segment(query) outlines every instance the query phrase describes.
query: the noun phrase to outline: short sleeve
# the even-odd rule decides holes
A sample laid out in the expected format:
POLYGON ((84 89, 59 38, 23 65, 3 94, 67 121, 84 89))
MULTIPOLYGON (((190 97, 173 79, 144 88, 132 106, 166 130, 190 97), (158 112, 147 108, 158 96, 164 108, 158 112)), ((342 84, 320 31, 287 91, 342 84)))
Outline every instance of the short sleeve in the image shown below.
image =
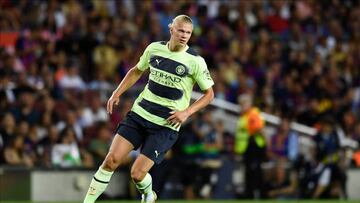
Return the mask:
POLYGON ((136 64, 138 65, 136 65, 139 70, 144 71, 149 68, 149 63, 150 55, 151 43, 145 50, 140 58, 139 62, 136 64))
POLYGON ((210 73, 208 69, 205 61, 203 58, 199 57, 199 59, 196 65, 196 69, 194 73, 194 77, 201 90, 205 90, 210 88, 210 87, 214 85, 213 79, 211 77, 210 73))

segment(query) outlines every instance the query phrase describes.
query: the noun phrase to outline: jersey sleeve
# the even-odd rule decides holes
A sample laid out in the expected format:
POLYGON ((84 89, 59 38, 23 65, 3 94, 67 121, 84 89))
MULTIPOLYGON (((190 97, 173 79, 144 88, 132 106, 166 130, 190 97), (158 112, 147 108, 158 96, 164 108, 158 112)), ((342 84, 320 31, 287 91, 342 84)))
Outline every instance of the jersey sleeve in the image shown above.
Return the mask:
POLYGON ((195 73, 194 71, 194 76, 195 80, 199 86, 201 90, 205 90, 210 88, 210 87, 214 85, 213 79, 212 79, 209 71, 207 67, 206 63, 204 59, 200 57, 197 63, 195 73))
POLYGON ((136 64, 138 65, 136 65, 139 70, 144 71, 149 68, 150 55, 151 43, 145 50, 140 58, 139 62, 136 64))

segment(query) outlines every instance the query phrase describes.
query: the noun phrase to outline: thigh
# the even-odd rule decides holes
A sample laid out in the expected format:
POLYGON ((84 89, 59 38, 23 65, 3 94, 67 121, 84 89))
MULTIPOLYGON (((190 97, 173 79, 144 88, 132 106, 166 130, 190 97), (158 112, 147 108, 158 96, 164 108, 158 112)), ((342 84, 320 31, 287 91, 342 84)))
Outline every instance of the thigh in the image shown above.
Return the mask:
POLYGON ((176 141, 178 136, 178 132, 171 129, 165 127, 161 127, 161 128, 154 130, 148 130, 148 136, 147 136, 143 145, 141 149, 141 154, 145 155, 147 157, 152 160, 157 164, 161 163, 161 162, 164 158, 166 152, 174 145, 176 141))
POLYGON ((140 154, 136 159, 133 164, 132 167, 131 171, 140 171, 141 173, 146 174, 151 168, 154 164, 154 161, 150 159, 146 156, 142 154, 140 154))
POLYGON ((125 138, 118 134, 116 134, 113 140, 111 145, 107 156, 111 156, 112 157, 116 160, 121 161, 133 150, 134 146, 126 139, 125 138))

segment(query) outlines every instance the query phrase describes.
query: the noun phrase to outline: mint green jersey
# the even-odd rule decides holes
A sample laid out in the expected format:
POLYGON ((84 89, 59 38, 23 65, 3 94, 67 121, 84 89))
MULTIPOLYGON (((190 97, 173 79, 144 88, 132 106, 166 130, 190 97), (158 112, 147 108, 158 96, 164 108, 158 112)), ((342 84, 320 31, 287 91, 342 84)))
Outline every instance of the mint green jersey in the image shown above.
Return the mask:
POLYGON ((189 106, 193 87, 196 82, 202 91, 210 88, 214 83, 211 77, 204 59, 187 46, 183 51, 177 52, 172 52, 169 50, 166 42, 154 42, 147 47, 136 66, 139 70, 144 71, 148 69, 150 71, 148 83, 135 101, 132 111, 138 114, 145 119, 158 125, 168 127, 175 130, 179 130, 179 128, 175 128, 168 124, 166 120, 170 115, 170 111, 180 111, 184 110, 189 106))

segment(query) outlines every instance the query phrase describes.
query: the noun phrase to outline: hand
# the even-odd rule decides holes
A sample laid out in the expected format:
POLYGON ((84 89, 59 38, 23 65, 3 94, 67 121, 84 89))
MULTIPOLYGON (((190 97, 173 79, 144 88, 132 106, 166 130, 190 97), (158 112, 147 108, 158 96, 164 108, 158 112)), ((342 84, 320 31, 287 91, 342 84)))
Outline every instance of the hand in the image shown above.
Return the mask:
POLYGON ((107 112, 110 114, 112 114, 113 110, 114 103, 116 105, 118 105, 120 100, 119 97, 112 95, 107 102, 107 112))
POLYGON ((177 128, 179 126, 187 120, 187 119, 190 115, 190 113, 186 110, 182 111, 174 111, 170 112, 171 116, 167 118, 167 120, 170 124, 171 125, 177 128))

